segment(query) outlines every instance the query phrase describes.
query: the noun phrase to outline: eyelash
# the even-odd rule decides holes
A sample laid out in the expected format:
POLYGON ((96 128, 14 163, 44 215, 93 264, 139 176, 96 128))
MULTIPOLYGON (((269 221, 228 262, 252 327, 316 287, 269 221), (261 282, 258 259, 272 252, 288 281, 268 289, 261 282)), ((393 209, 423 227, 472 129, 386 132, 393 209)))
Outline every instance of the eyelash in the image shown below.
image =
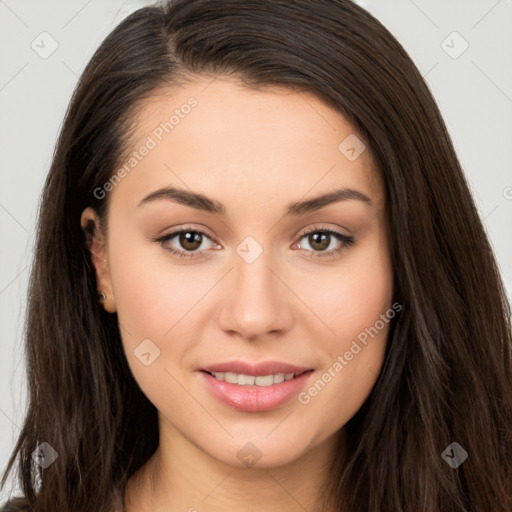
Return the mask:
MULTIPOLYGON (((340 254, 355 243, 354 237, 345 235, 335 230, 327 228, 314 228, 301 234, 298 240, 301 240, 309 235, 313 233, 319 233, 328 234, 334 236, 338 241, 343 242, 339 248, 328 251, 307 251, 312 253, 311 257, 334 257, 340 254)), ((154 242, 158 242, 164 249, 181 258, 200 258, 205 256, 196 256, 201 251, 185 251, 179 250, 169 247, 166 243, 170 240, 183 233, 193 233, 202 235, 209 239, 212 238, 202 231, 195 229, 183 228, 153 240, 154 242)))

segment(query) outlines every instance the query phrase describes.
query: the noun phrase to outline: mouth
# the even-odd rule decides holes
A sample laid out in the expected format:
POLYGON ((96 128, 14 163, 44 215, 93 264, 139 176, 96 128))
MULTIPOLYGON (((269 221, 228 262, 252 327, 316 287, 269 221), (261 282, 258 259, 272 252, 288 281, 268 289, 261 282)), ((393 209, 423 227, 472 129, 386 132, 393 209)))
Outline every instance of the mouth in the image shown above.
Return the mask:
POLYGON ((306 370, 298 372, 282 373, 276 373, 264 375, 252 375, 240 373, 228 372, 212 372, 204 370, 201 370, 217 380, 241 386, 252 386, 267 387, 297 378, 298 377, 314 370, 306 370))
POLYGON ((314 371, 313 369, 284 373, 284 372, 255 375, 230 372, 211 371, 202 369, 198 373, 207 390, 218 400, 223 404, 242 412, 253 413, 264 413, 291 404, 294 397, 307 386, 314 371))

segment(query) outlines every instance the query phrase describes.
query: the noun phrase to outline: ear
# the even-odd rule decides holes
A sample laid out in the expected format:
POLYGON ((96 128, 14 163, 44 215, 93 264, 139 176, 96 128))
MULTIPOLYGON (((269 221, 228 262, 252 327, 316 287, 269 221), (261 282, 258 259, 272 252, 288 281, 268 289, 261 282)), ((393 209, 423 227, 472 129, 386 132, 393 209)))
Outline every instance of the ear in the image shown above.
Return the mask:
POLYGON ((96 212, 92 207, 88 207, 82 212, 81 219, 81 226, 85 233, 88 247, 91 256, 91 260, 95 270, 98 293, 103 292, 107 298, 102 303, 106 311, 113 313, 116 311, 115 298, 113 292, 107 254, 106 240, 101 228, 99 218, 96 212))

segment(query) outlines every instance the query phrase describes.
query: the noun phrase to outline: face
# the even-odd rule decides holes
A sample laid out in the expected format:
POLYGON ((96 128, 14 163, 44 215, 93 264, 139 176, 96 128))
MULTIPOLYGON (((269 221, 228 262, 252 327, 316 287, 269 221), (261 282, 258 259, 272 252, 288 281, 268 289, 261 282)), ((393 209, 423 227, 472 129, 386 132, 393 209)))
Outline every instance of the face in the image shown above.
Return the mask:
MULTIPOLYGON (((91 241, 99 288, 107 294, 106 309, 117 312, 126 358, 140 387, 159 412, 160 430, 218 460, 236 466, 247 465, 247 455, 264 468, 292 462, 333 437, 362 405, 375 383, 383 361, 392 311, 392 274, 383 185, 368 150, 344 118, 312 95, 279 88, 255 91, 228 80, 218 79, 192 82, 151 99, 139 114, 136 136, 132 139, 132 160, 107 189, 110 196, 107 234, 91 241)), ((89 208, 83 212, 82 223, 95 216, 89 208)))

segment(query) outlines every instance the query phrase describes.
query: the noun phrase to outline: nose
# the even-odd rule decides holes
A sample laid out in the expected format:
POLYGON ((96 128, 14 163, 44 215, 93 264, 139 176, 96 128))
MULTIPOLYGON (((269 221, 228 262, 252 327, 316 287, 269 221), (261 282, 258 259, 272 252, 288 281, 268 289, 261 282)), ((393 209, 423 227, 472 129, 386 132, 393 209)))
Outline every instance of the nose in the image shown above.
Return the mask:
POLYGON ((272 335, 276 336, 285 332, 290 329, 294 318, 293 311, 294 306, 293 294, 287 286, 286 277, 271 258, 270 251, 264 251, 256 260, 249 263, 237 254, 234 255, 234 267, 227 277, 226 285, 227 289, 226 298, 223 302, 219 318, 220 327, 226 332, 232 335, 236 335, 248 341, 252 341, 272 335))

